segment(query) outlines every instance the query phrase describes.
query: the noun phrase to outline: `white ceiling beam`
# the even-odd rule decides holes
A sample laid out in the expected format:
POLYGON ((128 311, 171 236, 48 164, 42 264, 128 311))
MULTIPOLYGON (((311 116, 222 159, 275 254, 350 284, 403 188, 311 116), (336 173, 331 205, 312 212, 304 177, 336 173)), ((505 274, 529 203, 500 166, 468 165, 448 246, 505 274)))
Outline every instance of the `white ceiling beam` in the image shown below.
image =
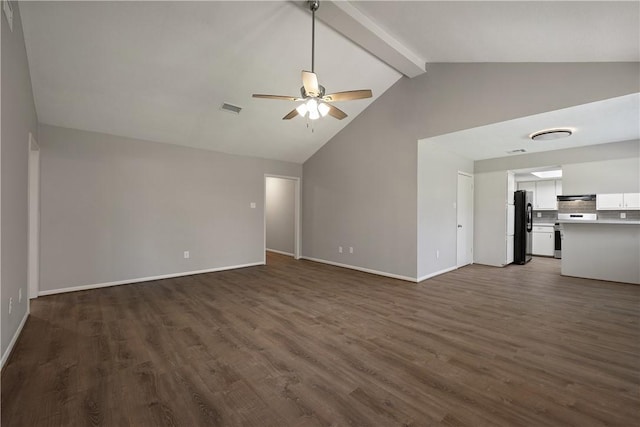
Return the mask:
MULTIPOLYGON (((426 72, 426 60, 413 52, 383 29, 375 22, 365 15, 348 1, 321 1, 320 7, 316 13, 317 17, 326 24, 378 58, 396 70, 410 78, 417 76, 426 72)), ((308 7, 305 1, 303 7, 308 7)))

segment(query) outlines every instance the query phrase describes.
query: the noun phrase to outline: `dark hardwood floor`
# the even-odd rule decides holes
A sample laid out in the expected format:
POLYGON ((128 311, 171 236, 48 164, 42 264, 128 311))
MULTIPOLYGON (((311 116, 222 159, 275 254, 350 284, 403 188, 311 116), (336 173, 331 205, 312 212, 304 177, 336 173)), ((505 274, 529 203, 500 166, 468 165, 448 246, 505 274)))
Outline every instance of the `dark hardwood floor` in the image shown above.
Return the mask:
POLYGON ((474 265, 416 284, 390 279, 269 253, 266 266, 42 297, 32 301, 31 315, 1 378, 2 426, 389 426, 416 425, 559 426, 638 425, 640 417, 640 286, 561 277, 558 260, 537 258, 525 266, 511 266, 501 269, 474 265))

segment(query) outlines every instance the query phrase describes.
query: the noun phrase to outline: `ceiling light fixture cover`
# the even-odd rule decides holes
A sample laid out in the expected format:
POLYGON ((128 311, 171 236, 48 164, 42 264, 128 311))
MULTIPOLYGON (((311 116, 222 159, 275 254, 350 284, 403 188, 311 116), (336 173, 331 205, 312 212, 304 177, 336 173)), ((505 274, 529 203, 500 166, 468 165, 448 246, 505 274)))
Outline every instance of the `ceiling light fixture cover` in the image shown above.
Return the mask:
POLYGON ((571 129, 551 129, 539 131, 534 133, 529 136, 531 140, 538 141, 554 140, 566 137, 571 136, 573 132, 571 129))

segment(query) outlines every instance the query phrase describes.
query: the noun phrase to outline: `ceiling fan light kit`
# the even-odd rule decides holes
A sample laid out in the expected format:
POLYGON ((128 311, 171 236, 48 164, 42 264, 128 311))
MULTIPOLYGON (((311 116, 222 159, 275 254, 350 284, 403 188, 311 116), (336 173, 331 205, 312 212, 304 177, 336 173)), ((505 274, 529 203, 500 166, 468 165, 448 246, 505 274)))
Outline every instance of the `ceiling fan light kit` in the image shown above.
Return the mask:
POLYGON ((570 129, 549 129, 535 132, 529 136, 531 140, 538 141, 554 140, 567 137, 572 135, 573 131, 570 129))
POLYGON ((327 95, 325 95, 325 88, 318 83, 317 76, 314 71, 315 59, 315 12, 319 7, 319 0, 309 0, 308 4, 312 14, 312 54, 311 71, 302 70, 302 79, 303 85, 300 90, 301 97, 284 96, 276 95, 253 94, 253 98, 260 98, 304 102, 283 117, 283 120, 288 120, 298 116, 306 117, 311 120, 316 120, 322 117, 329 115, 337 119, 341 120, 347 117, 347 113, 328 103, 339 101, 344 101, 369 98, 372 97, 372 91, 368 89, 339 92, 327 95))

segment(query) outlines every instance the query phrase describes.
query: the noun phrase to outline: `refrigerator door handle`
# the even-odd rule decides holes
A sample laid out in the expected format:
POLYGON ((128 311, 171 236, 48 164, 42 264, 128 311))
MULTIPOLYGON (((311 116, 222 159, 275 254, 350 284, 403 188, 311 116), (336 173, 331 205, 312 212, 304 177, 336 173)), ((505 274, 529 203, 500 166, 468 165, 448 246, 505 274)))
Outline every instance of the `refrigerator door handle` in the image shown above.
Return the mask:
POLYGON ((532 217, 533 219, 532 209, 532 205, 531 203, 527 203, 526 210, 526 222, 527 220, 526 226, 526 230, 527 232, 531 232, 533 228, 532 217))

